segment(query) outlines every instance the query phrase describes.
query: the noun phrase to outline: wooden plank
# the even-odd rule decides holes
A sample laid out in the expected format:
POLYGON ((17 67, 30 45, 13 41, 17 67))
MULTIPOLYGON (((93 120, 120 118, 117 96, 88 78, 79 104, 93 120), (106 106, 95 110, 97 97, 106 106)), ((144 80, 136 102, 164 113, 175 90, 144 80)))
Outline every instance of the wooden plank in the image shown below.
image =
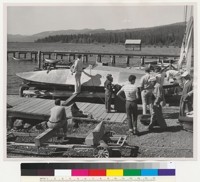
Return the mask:
POLYGON ((21 104, 25 104, 27 102, 31 102, 31 100, 27 98, 20 98, 19 96, 17 97, 11 97, 9 96, 7 100, 7 103, 12 106, 14 107, 15 106, 21 104))
POLYGON ((80 94, 78 93, 76 94, 71 95, 71 97, 69 97, 66 101, 61 104, 64 106, 68 106, 70 102, 71 102, 80 94))
POLYGON ((98 113, 96 115, 97 118, 101 117, 104 112, 105 114, 106 109, 105 111, 105 105, 101 105, 101 108, 100 108, 98 113))
POLYGON ((90 112, 88 111, 95 105, 90 103, 85 109, 86 112, 90 112))
POLYGON ((40 112, 44 113, 48 113, 47 110, 47 106, 49 106, 53 107, 54 105, 54 101, 50 100, 44 100, 44 102, 39 105, 37 105, 39 106, 32 109, 31 108, 29 112, 32 113, 42 113, 40 112))
POLYGON ((18 111, 14 111, 8 110, 7 112, 8 116, 12 116, 16 118, 28 119, 37 120, 47 120, 49 117, 49 115, 42 114, 44 115, 38 114, 32 114, 18 111))
POLYGON ((112 116, 116 113, 108 113, 106 117, 105 116, 105 120, 107 120, 111 121, 112 116))
MULTIPOLYGON (((49 114, 50 115, 50 110, 55 105, 52 103, 52 104, 49 103, 49 104, 46 105, 45 106, 43 106, 43 108, 41 108, 41 110, 37 111, 38 113, 45 113, 45 114, 49 114)), ((36 112, 36 111, 35 111, 36 112)))
POLYGON ((22 103, 24 102, 22 102, 17 105, 14 107, 12 109, 20 111, 25 109, 26 107, 31 106, 31 102, 39 102, 37 100, 33 101, 34 100, 27 100, 27 102, 22 103))
POLYGON ((99 105, 100 104, 94 104, 93 107, 88 111, 93 114, 93 113, 99 105))
POLYGON ((115 120, 119 117, 120 113, 115 113, 110 120, 113 121, 117 121, 115 120))
POLYGON ((87 107, 91 104, 89 103, 84 103, 84 105, 79 109, 82 110, 84 112, 86 107, 87 107))
POLYGON ((94 112, 93 110, 93 115, 95 116, 101 111, 102 105, 103 104, 98 104, 98 106, 95 110, 94 112))
POLYGON ((126 117, 126 113, 120 113, 120 114, 116 120, 114 121, 119 122, 123 122, 123 118, 126 117))
POLYGON ((20 106, 14 109, 17 111, 29 112, 31 108, 35 108, 34 107, 39 105, 39 104, 43 102, 43 99, 40 100, 36 99, 38 100, 33 100, 32 102, 22 105, 18 105, 20 106))
POLYGON ((76 103, 78 108, 81 110, 81 107, 84 106, 84 103, 80 102, 74 102, 76 103))
POLYGON ((105 112, 107 111, 103 112, 103 113, 100 117, 100 119, 105 119, 108 114, 108 113, 105 112))
POLYGON ((121 121, 122 123, 127 117, 127 115, 124 115, 121 121))
POLYGON ((36 147, 37 146, 38 147, 42 145, 43 143, 47 141, 54 136, 55 136, 56 130, 54 129, 48 128, 48 129, 44 131, 44 132, 40 134, 34 139, 36 147))

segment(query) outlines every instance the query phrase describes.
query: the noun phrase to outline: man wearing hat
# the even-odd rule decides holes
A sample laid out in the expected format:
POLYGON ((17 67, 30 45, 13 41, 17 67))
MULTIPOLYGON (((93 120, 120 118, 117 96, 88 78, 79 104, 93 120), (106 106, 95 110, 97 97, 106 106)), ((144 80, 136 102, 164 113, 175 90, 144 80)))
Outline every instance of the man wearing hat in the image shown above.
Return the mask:
POLYGON ((113 85, 112 87, 113 78, 111 74, 108 74, 106 77, 106 81, 104 82, 105 96, 105 105, 106 111, 108 114, 111 110, 111 102, 113 91, 113 85))
POLYGON ((190 75, 188 71, 185 71, 181 76, 185 81, 183 87, 182 96, 180 102, 180 115, 184 116, 183 115, 185 114, 185 110, 187 110, 189 112, 193 110, 193 80, 192 80, 190 75))
POLYGON ((143 76, 142 77, 140 81, 141 96, 142 102, 143 111, 143 115, 146 115, 147 113, 147 106, 148 104, 151 112, 152 106, 152 95, 153 87, 150 81, 148 80, 151 78, 150 71, 151 70, 150 67, 145 67, 145 75, 143 76))
POLYGON ((163 102, 163 89, 160 83, 157 82, 155 77, 151 77, 149 80, 154 87, 152 94, 153 94, 153 105, 152 110, 150 123, 148 127, 149 130, 153 129, 153 127, 154 127, 156 123, 163 129, 165 129, 167 126, 164 118, 163 117, 162 108, 160 104, 162 100, 163 102))

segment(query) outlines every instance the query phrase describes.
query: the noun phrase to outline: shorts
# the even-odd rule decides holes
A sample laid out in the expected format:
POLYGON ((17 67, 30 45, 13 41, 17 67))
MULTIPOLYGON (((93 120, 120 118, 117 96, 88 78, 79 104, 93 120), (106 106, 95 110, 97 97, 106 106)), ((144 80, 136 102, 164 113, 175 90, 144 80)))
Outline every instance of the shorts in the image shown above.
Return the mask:
POLYGON ((152 102, 152 95, 153 97, 152 90, 143 90, 141 93, 141 97, 143 105, 144 104, 148 104, 146 105, 152 104, 153 100, 152 102))

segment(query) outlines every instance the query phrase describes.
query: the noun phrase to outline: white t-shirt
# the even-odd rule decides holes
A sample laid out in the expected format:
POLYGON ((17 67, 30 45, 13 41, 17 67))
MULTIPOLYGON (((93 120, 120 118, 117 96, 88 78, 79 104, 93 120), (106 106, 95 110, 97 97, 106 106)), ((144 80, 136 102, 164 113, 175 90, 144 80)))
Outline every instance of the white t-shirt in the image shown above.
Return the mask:
POLYGON ((121 91, 124 91, 126 98, 126 100, 131 101, 133 101, 137 99, 137 93, 138 89, 137 86, 136 86, 133 84, 127 83, 129 84, 124 85, 121 89, 121 91))

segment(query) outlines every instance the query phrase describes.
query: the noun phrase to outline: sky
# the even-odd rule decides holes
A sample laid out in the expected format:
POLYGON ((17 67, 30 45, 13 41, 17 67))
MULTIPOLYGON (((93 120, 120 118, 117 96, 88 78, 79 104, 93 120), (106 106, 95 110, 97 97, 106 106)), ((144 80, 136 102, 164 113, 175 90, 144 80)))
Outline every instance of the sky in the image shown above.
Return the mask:
POLYGON ((27 6, 11 6, 7 6, 7 34, 13 34, 30 35, 46 31, 64 30, 71 29, 82 29, 86 28, 93 29, 103 28, 107 30, 123 29, 130 28, 137 28, 150 27, 180 22, 184 22, 184 6, 180 5, 166 6, 161 5, 157 6, 139 6, 133 5, 129 6, 125 5, 115 6, 111 5, 101 6, 93 5, 87 6, 81 5, 71 6, 67 5, 63 6, 35 6, 31 5, 27 6))

